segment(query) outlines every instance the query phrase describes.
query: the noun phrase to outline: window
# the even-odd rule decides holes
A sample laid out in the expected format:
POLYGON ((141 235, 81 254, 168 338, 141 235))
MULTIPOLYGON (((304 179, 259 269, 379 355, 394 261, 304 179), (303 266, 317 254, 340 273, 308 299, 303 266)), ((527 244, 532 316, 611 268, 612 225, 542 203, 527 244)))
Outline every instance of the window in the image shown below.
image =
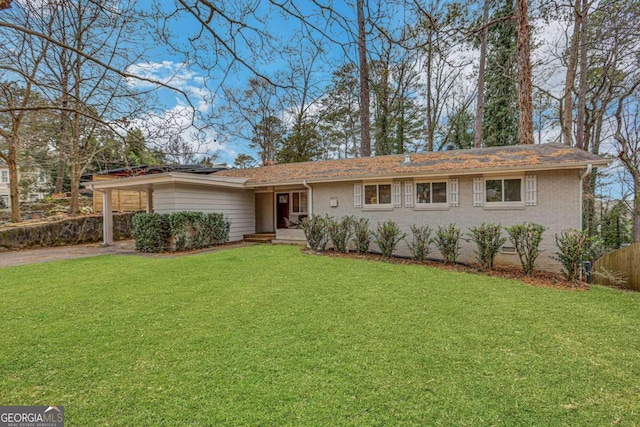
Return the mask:
POLYGON ((392 204, 392 199, 391 197, 392 193, 391 188, 391 184, 368 184, 364 186, 365 205, 375 205, 392 204))
POLYGON ((5 195, 1 195, 0 198, 0 209, 8 209, 9 197, 5 195))
POLYGON ((416 202, 420 204, 424 204, 447 203, 447 186, 446 182, 429 182, 425 183, 416 183, 416 202))
POLYGON ((0 183, 8 183, 8 171, 2 171, 0 175, 0 183))
POLYGON ((503 179, 487 179, 485 182, 485 201, 488 203, 517 202, 522 202, 522 178, 505 178, 503 179))
POLYGON ((306 213, 308 204, 307 193, 305 190, 300 192, 291 192, 292 200, 291 213, 306 213))

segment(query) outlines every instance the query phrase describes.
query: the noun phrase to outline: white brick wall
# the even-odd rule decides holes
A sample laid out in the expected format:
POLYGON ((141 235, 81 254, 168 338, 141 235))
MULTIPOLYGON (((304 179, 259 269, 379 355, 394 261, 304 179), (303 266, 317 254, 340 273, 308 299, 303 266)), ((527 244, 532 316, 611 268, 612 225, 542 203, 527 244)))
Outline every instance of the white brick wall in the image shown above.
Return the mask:
MULTIPOLYGON (((515 209, 492 209, 480 206, 473 206, 473 176, 458 176, 459 194, 458 206, 449 206, 442 209, 430 210, 421 210, 415 207, 405 207, 403 196, 403 206, 382 211, 363 208, 354 208, 353 182, 320 184, 313 184, 314 214, 328 214, 335 217, 350 215, 369 218, 372 230, 380 222, 391 219, 397 222, 406 233, 410 234, 409 228, 412 224, 428 225, 434 230, 439 226, 455 223, 464 233, 468 233, 468 228, 486 222, 501 223, 504 227, 527 221, 543 224, 548 228, 544 233, 541 247, 542 252, 537 262, 538 268, 557 272, 561 266, 551 257, 556 250, 554 235, 562 230, 570 228, 581 228, 581 209, 579 171, 570 170, 533 173, 537 176, 537 206, 525 206, 515 209), (338 207, 333 208, 328 205, 331 197, 338 197, 338 207)), ((460 261, 471 263, 474 259, 475 243, 462 241, 460 261)), ((497 259, 498 263, 521 265, 516 254, 500 254, 497 259)), ((406 243, 401 241, 397 254, 409 256, 410 252, 406 243)), ((438 251, 432 244, 430 256, 437 258, 441 257, 438 251)))

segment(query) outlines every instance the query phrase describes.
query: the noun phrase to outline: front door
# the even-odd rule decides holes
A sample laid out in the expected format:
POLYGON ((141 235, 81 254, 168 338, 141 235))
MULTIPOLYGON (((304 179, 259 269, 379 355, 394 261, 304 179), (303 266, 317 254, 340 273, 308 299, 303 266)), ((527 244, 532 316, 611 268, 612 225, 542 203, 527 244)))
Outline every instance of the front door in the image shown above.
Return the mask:
POLYGON ((277 224, 277 228, 288 228, 284 218, 289 219, 289 193, 282 193, 276 195, 276 202, 277 224))

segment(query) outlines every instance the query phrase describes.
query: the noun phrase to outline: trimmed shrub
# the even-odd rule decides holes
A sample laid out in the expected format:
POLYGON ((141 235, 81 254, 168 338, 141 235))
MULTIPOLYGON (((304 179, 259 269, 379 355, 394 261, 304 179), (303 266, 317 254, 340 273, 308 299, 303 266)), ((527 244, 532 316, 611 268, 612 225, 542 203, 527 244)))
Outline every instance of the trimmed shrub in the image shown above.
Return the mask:
POLYGON ((350 237, 353 233, 353 227, 352 225, 355 220, 353 216, 345 216, 340 220, 328 218, 327 222, 327 228, 330 239, 336 251, 344 253, 348 253, 348 245, 350 237))
POLYGON ((422 226, 418 226, 414 224, 410 228, 412 235, 412 242, 407 242, 414 259, 421 262, 425 261, 430 251, 430 245, 433 240, 431 237, 431 230, 428 225, 422 226))
POLYGON ((227 242, 229 237, 230 221, 226 220, 222 214, 218 213, 186 212, 176 212, 169 214, 169 221, 171 232, 171 236, 175 242, 175 250, 179 251, 186 250, 205 248, 215 244, 227 242))
POLYGON ((454 224, 450 224, 445 227, 438 226, 438 227, 434 241, 437 247, 441 253, 445 264, 452 264, 456 262, 459 255, 461 231, 454 224))
POLYGON ((597 250, 601 243, 596 237, 589 237, 587 231, 583 231, 571 229, 562 231, 560 235, 555 235, 556 244, 560 251, 555 253, 554 259, 560 262, 563 266, 561 271, 564 277, 573 283, 579 279, 584 263, 594 258, 597 250))
POLYGON ((203 244, 201 235, 197 235, 197 233, 201 233, 203 218, 203 214, 200 212, 174 212, 169 214, 170 233, 170 237, 174 239, 175 250, 180 251, 198 248, 203 244))
POLYGON ((509 235, 510 240, 514 246, 519 256, 520 261, 523 268, 523 272, 527 275, 532 275, 535 267, 535 261, 540 254, 539 247, 542 239, 542 235, 546 228, 542 224, 528 223, 517 224, 511 227, 504 227, 509 235))
POLYGON ((371 235, 372 234, 369 228, 369 220, 365 218, 361 218, 354 221, 352 225, 353 227, 353 240, 355 247, 356 253, 368 253, 370 245, 371 235))
POLYGON ((209 240, 215 244, 220 244, 229 242, 229 237, 231 222, 227 219, 226 219, 222 213, 209 213, 205 215, 204 219, 207 229, 210 230, 211 236, 210 235, 211 240, 209 240))
POLYGON ((300 228, 304 231, 305 237, 310 248, 315 251, 319 252, 323 252, 328 242, 327 229, 327 224, 331 219, 327 216, 312 215, 303 219, 300 223, 300 228))
POLYGON ((169 214, 145 213, 136 214, 133 219, 133 236, 137 250, 144 252, 161 252, 170 248, 172 239, 177 251, 205 248, 214 244, 227 242, 229 237, 230 223, 221 213, 213 213, 207 214, 199 212, 177 212, 169 214))
POLYGON ((133 218, 133 230, 132 235, 135 240, 135 249, 139 251, 155 253, 164 251, 166 247, 170 234, 170 227, 168 215, 164 214, 150 213, 138 213, 133 218))
POLYGON ((476 242, 477 248, 477 259, 482 268, 486 270, 490 270, 493 268, 495 258, 499 251, 501 246, 506 242, 507 238, 502 236, 502 225, 489 223, 489 224, 482 223, 479 227, 471 227, 469 235, 472 241, 476 242))
POLYGON ((383 223, 378 223, 376 232, 374 232, 373 237, 374 242, 380 249, 383 256, 387 258, 392 257, 393 253, 396 248, 398 243, 408 235, 406 233, 402 233, 397 223, 391 220, 388 220, 383 223))

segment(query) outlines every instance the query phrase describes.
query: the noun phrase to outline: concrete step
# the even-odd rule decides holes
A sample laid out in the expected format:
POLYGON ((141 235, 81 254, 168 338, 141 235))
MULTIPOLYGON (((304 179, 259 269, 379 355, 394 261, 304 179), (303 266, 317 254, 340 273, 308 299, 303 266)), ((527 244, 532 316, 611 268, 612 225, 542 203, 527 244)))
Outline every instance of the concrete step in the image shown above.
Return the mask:
POLYGON ((269 243, 271 243, 274 238, 275 240, 276 234, 274 233, 257 233, 255 234, 248 234, 243 236, 243 240, 246 242, 269 243))

